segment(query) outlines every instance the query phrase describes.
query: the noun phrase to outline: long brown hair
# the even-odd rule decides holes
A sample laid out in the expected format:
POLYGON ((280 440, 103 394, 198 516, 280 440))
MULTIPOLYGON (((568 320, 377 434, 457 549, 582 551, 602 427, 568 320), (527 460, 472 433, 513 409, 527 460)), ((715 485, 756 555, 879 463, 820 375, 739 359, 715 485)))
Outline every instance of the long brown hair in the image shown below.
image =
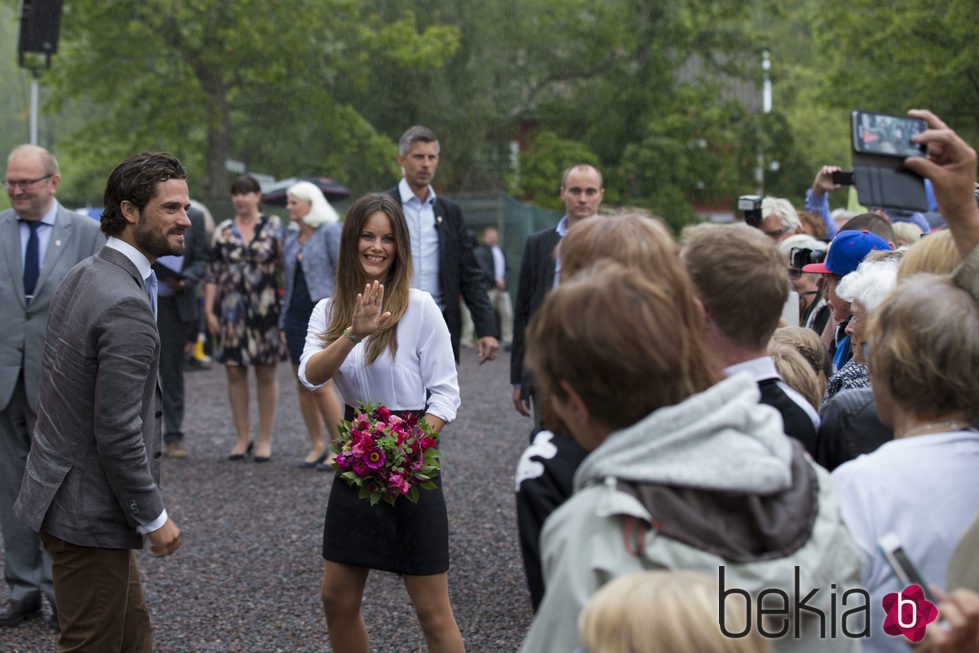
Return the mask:
POLYGON ((386 194, 370 193, 359 198, 349 210, 343 224, 332 313, 329 327, 323 336, 324 342, 332 342, 341 337, 344 330, 352 324, 357 295, 362 292, 369 281, 359 257, 359 242, 365 223, 371 215, 380 212, 389 218, 395 242, 394 260, 384 282, 384 297, 382 311, 390 311, 392 315, 385 324, 370 336, 366 344, 368 363, 374 362, 385 349, 390 349, 392 357, 397 353, 397 324, 408 306, 410 285, 413 272, 410 251, 410 238, 403 212, 397 202, 386 194))

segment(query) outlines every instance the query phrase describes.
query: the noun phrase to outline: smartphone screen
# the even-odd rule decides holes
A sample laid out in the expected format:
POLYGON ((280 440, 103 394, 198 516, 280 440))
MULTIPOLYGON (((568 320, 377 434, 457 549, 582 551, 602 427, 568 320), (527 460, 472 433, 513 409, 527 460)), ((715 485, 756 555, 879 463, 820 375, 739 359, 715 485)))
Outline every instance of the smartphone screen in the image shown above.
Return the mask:
POLYGON ((928 126, 923 119, 879 113, 859 111, 852 112, 852 131, 853 149, 857 152, 902 158, 926 155, 925 146, 911 141, 912 137, 926 130, 928 126))

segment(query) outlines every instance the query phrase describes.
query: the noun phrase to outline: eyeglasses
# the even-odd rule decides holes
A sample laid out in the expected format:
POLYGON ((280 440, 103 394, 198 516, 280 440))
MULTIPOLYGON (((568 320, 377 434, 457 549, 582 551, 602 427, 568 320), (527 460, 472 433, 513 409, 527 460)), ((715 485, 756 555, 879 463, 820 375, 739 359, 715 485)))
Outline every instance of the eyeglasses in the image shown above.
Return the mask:
POLYGON ((785 226, 781 228, 774 230, 763 230, 763 233, 768 236, 774 238, 783 234, 789 231, 791 227, 785 226))
POLYGON ((53 174, 46 174, 48 175, 32 180, 14 180, 6 179, 2 182, 7 190, 14 190, 18 187, 25 191, 31 189, 37 184, 53 177, 53 174))

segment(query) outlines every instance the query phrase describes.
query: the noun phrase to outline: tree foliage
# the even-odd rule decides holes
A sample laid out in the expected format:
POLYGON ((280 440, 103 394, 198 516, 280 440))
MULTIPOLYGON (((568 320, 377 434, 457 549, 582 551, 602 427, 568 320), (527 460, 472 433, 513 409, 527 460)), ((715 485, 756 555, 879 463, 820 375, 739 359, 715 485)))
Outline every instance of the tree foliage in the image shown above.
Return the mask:
MULTIPOLYGON (((974 2, 951 0, 938 11, 932 3, 859 0, 734 0, 722 4, 713 0, 562 0, 280 0, 274 4, 255 0, 104 0, 97 3, 65 2, 59 50, 52 71, 44 76, 45 115, 44 145, 54 145, 66 171, 62 196, 97 201, 107 172, 120 158, 140 149, 168 149, 188 163, 194 195, 211 202, 227 200, 226 158, 244 161, 250 170, 279 177, 313 174, 335 177, 357 193, 388 187, 397 179, 395 140, 410 124, 426 124, 438 132, 444 150, 437 183, 446 191, 502 190, 544 206, 556 206, 561 170, 578 161, 592 162, 605 173, 606 203, 649 207, 678 226, 694 217, 693 205, 730 206, 737 195, 755 190, 758 165, 764 172, 764 191, 798 202, 820 164, 849 165, 848 114, 852 108, 901 112, 912 106, 930 106, 972 140, 979 134, 979 46, 973 36, 974 2), (762 50, 771 52, 774 111, 761 114, 762 50)), ((25 124, 25 100, 3 116, 10 129, 25 124)), ((28 83, 0 66, 0 78, 23 92, 28 83)), ((0 0, 11 14, 16 0, 0 0)))

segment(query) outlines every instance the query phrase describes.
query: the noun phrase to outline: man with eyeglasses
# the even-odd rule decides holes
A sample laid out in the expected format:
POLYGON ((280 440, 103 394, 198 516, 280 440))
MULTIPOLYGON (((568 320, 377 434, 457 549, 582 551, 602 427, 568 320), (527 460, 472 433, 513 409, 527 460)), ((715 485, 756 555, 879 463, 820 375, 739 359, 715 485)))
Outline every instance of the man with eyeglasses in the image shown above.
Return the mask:
POLYGON ((74 265, 98 251, 104 242, 97 222, 60 206, 55 197, 61 178, 57 161, 46 149, 32 145, 20 145, 8 157, 4 183, 12 208, 0 213, 0 308, 0 401, 0 527, 4 542, 4 577, 9 589, 9 598, 0 608, 0 626, 15 626, 27 619, 41 614, 41 594, 46 595, 56 621, 50 558, 43 548, 36 533, 13 514, 13 505, 19 491, 36 419, 37 393, 44 337, 51 298, 63 278, 74 265))
POLYGON ((762 221, 758 228, 777 243, 793 235, 803 232, 801 221, 794 207, 788 200, 781 198, 765 197, 762 202, 762 221))

